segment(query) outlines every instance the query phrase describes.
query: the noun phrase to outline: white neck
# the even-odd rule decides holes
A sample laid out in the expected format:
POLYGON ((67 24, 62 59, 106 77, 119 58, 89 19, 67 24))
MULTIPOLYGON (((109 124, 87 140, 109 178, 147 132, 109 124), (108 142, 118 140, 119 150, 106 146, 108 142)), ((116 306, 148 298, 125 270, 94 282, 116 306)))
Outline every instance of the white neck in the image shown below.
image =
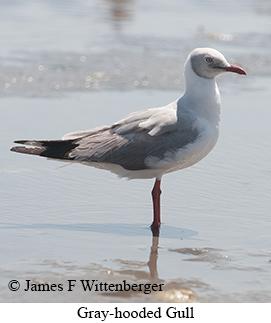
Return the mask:
POLYGON ((195 74, 193 70, 189 59, 186 61, 185 68, 186 90, 184 95, 181 99, 186 106, 195 111, 197 111, 197 115, 198 115, 210 120, 220 120, 220 109, 221 103, 219 90, 216 83, 215 79, 209 79, 203 78, 195 74))

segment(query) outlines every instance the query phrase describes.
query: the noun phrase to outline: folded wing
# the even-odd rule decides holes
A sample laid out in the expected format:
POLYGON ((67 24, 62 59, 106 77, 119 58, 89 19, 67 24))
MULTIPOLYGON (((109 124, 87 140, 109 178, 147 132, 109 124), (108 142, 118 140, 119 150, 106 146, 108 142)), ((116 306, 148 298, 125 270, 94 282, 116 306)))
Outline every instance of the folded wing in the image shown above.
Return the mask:
POLYGON ((193 120, 189 118, 178 118, 176 104, 173 103, 166 107, 145 110, 133 113, 109 127, 107 126, 86 131, 71 133, 64 136, 62 140, 50 141, 15 141, 18 143, 33 146, 31 147, 13 147, 12 151, 23 153, 33 154, 51 158, 66 159, 82 162, 92 162, 117 164, 128 170, 140 170, 149 168, 145 160, 151 156, 161 159, 168 152, 174 152, 192 142, 197 138, 198 134, 197 130, 193 126, 193 120))

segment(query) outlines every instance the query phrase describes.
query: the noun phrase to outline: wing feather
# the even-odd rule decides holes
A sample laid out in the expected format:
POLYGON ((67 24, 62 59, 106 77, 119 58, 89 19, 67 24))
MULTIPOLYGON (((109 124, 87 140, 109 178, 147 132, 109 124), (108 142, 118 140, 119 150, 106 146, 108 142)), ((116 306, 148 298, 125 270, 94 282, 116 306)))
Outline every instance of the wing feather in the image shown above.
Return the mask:
POLYGON ((199 136, 193 117, 185 112, 180 117, 178 114, 178 100, 174 102, 165 107, 149 109, 129 114, 129 115, 111 126, 106 126, 84 131, 70 133, 65 135, 62 140, 48 141, 17 141, 17 143, 24 144, 36 147, 37 148, 16 147, 11 150, 18 152, 34 154, 51 158, 75 160, 79 162, 92 162, 118 164, 128 170, 140 170, 147 169, 151 167, 147 161, 151 156, 162 160, 169 152, 173 153, 191 143, 199 136))
POLYGON ((198 131, 194 129, 192 120, 183 122, 178 122, 177 118, 171 123, 167 121, 163 127, 161 121, 155 123, 155 120, 162 120, 157 116, 150 121, 146 120, 146 125, 140 126, 141 120, 132 118, 113 125, 111 128, 104 128, 100 131, 96 133, 91 133, 75 141, 77 146, 72 151, 69 156, 75 160, 89 162, 97 162, 118 164, 129 170, 139 170, 149 168, 146 159, 151 156, 162 159, 168 151, 174 152, 192 142, 198 137, 198 131), (156 127, 155 134, 151 133, 156 127))

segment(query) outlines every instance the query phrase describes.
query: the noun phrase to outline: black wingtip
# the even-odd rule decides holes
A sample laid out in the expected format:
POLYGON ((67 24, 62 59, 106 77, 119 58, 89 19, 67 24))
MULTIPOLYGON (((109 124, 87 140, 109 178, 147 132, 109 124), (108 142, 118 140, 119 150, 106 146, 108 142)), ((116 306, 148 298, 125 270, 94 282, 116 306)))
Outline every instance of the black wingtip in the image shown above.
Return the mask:
POLYGON ((50 141, 24 140, 17 140, 13 143, 26 145, 31 147, 21 146, 16 146, 9 149, 14 152, 26 154, 37 155, 49 158, 60 159, 71 159, 68 155, 74 148, 78 146, 78 144, 74 143, 73 140, 54 140, 50 141))
POLYGON ((25 140, 16 140, 12 142, 19 144, 23 144, 27 141, 25 140))
POLYGON ((13 147, 9 150, 12 152, 27 154, 36 155, 40 155, 45 149, 46 148, 36 147, 28 147, 22 146, 24 147, 18 146, 14 146, 16 147, 13 147))

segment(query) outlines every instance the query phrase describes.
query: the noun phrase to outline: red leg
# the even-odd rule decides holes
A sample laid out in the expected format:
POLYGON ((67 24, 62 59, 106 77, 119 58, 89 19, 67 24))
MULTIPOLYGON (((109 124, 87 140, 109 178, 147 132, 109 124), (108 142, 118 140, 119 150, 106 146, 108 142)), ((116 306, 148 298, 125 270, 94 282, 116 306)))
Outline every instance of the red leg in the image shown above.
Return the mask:
POLYGON ((160 187, 161 181, 156 179, 152 192, 153 208, 153 222, 151 226, 152 228, 159 229, 161 223, 160 216, 160 199, 161 191, 160 187))

